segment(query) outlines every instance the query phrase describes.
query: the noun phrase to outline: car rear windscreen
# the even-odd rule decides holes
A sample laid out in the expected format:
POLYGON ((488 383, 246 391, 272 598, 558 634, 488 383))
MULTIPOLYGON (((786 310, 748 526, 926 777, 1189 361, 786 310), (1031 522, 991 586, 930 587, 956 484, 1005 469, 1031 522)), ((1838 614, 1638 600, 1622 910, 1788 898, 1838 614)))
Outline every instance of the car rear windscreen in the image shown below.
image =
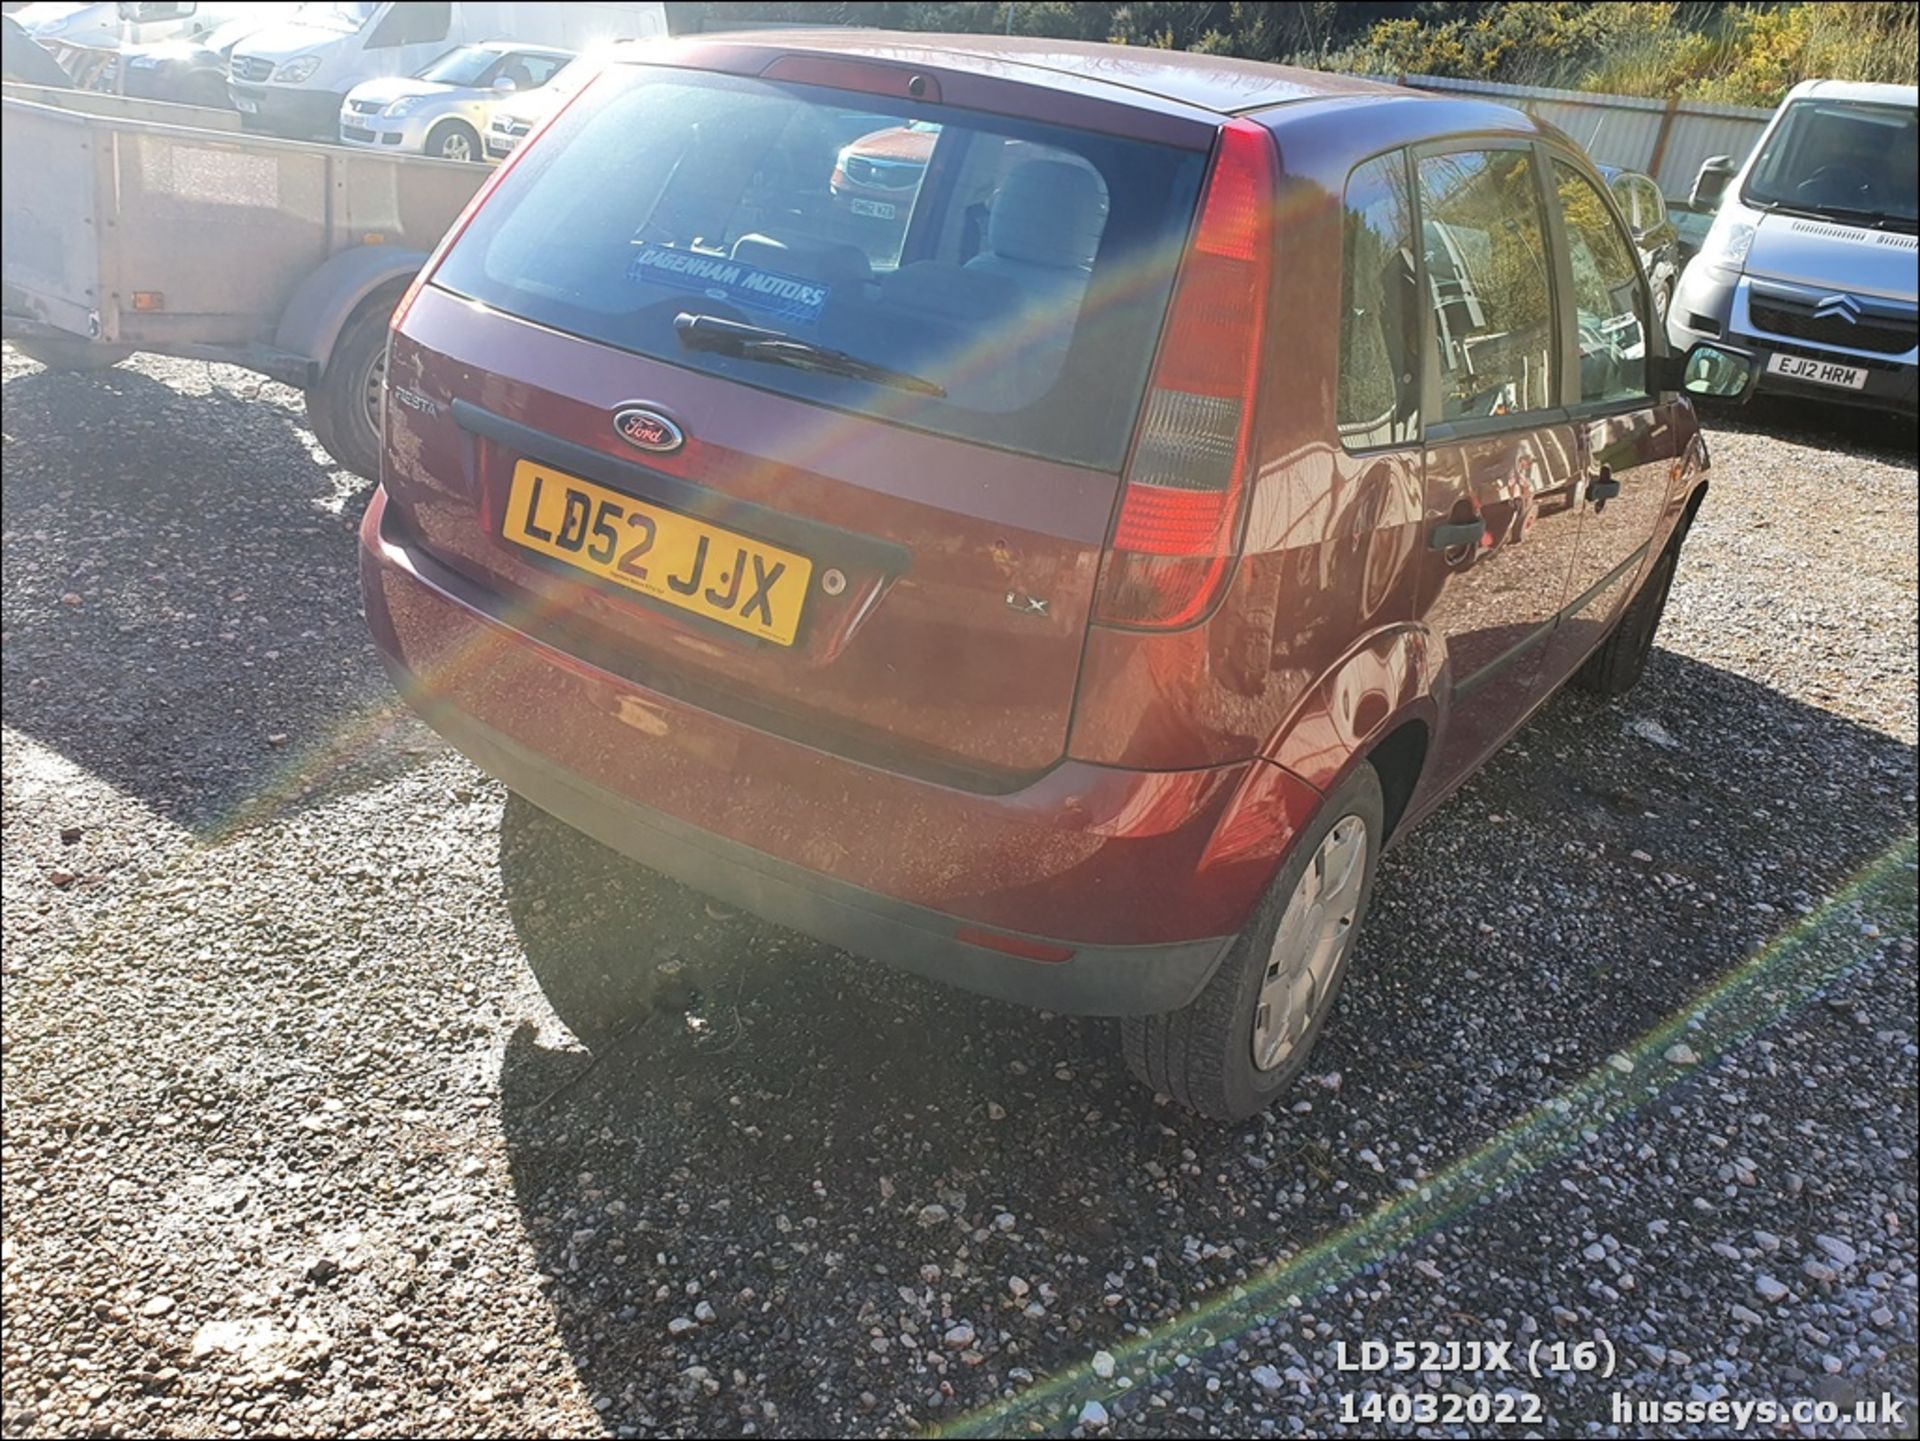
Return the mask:
POLYGON ((510 173, 436 271, 434 285, 563 332, 849 412, 1106 471, 1121 467, 1205 167, 1201 154, 978 112, 693 71, 614 65, 510 173))

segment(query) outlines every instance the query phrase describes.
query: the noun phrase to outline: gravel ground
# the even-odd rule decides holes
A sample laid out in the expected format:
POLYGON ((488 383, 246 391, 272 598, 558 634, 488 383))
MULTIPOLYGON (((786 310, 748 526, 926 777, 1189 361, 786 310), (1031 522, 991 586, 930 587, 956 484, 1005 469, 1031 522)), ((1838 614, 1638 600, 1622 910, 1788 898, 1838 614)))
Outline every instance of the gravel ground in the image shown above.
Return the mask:
MULTIPOLYGON (((314 449, 293 394, 235 371, 145 357, 98 377, 54 376, 6 355, 4 458, 4 1432, 8 1435, 507 1432, 813 1435, 917 1430, 1267 1436, 1392 1429, 1342 1408, 1391 1391, 1537 1395, 1543 1418, 1505 1434, 1724 1433, 1728 1427, 1615 1424, 1611 1401, 1916 1398, 1915 478, 1911 433, 1864 438, 1804 415, 1713 427, 1716 475, 1644 687, 1622 704, 1561 697, 1384 867, 1374 918, 1334 1024, 1289 1110, 1231 1129, 1195 1121, 1126 1081, 1112 1023, 1037 1016, 920 982, 707 907, 506 797, 392 705, 357 616, 352 529, 365 493, 314 449), (1595 1344, 1615 1375, 1339 1374, 1337 1346, 1401 1340, 1595 1344)), ((1911 1414, 1844 1434, 1912 1435, 1911 1414)))

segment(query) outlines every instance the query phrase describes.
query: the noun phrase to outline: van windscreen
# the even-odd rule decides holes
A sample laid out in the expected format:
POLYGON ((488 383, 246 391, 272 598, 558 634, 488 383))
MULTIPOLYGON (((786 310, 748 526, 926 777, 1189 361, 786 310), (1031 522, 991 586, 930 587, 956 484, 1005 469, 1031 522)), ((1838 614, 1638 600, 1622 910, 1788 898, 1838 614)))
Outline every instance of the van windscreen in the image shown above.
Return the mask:
POLYGON ((1917 194, 1920 172, 1920 116, 1912 104, 1903 106, 1807 99, 1794 101, 1768 135, 1747 181, 1742 199, 1751 205, 1802 210, 1843 219, 1860 218, 1895 229, 1913 230, 1920 215, 1917 194))
POLYGON ((1111 472, 1121 467, 1205 166, 1202 154, 973 111, 686 70, 613 65, 503 181, 433 276, 434 285, 556 330, 849 412, 1111 472))

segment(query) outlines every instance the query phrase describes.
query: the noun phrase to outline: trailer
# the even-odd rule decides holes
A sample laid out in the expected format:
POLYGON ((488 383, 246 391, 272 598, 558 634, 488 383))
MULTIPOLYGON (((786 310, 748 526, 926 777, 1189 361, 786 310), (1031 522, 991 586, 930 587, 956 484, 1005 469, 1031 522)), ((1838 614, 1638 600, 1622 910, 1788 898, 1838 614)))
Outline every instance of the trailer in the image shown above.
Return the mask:
POLYGON ((489 172, 479 166, 246 134, 236 113, 74 90, 7 84, 0 99, 0 298, 5 337, 25 354, 55 369, 86 370, 112 366, 136 350, 237 364, 302 389, 315 436, 347 468, 373 478, 379 463, 381 393, 388 318, 406 286, 489 172))

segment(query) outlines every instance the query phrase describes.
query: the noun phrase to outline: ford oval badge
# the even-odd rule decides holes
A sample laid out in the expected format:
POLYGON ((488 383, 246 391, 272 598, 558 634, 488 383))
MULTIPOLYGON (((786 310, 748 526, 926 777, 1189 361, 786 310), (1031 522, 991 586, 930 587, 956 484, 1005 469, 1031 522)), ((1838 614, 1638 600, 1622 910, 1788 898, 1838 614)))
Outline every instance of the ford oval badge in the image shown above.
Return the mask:
POLYGON ((657 411, 641 406, 627 406, 617 411, 614 417, 614 426, 618 435, 629 444, 649 452, 666 453, 678 450, 684 443, 686 437, 678 425, 657 411))

